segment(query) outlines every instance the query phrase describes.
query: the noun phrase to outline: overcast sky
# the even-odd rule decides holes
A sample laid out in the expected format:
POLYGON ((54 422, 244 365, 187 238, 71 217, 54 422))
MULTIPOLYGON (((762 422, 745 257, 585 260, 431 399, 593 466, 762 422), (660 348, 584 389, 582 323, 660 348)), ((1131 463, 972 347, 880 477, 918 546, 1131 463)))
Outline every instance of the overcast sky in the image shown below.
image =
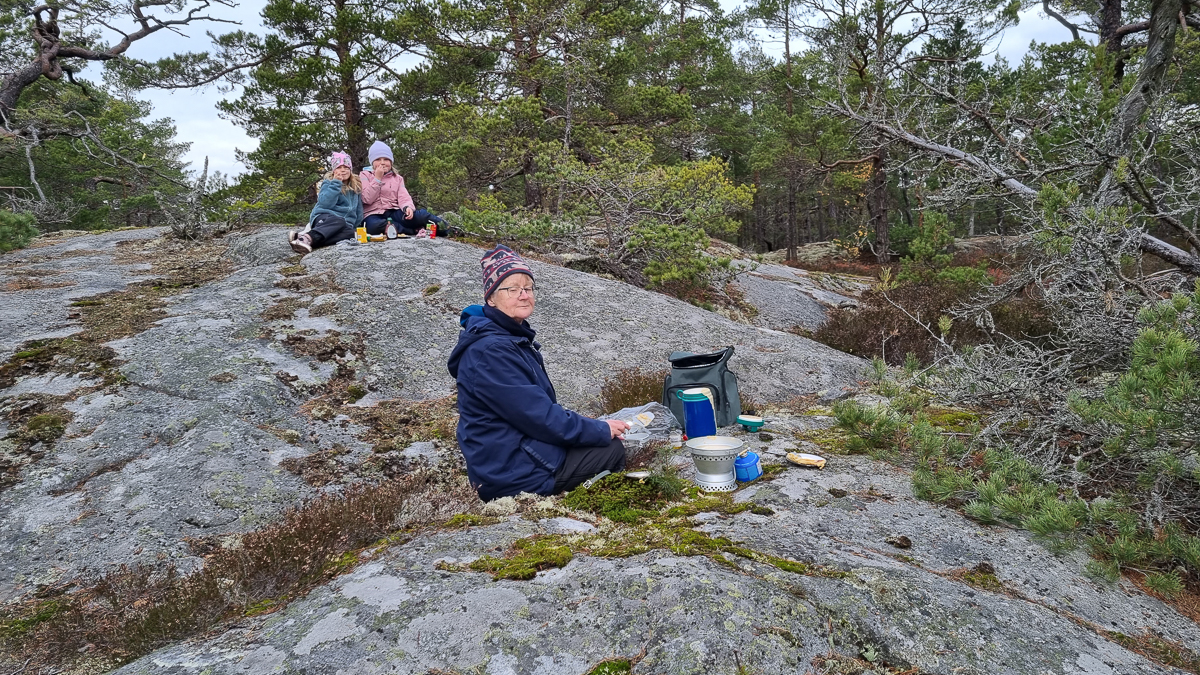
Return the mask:
MULTIPOLYGON (((207 154, 211 169, 230 175, 240 174, 246 169, 235 157, 235 150, 253 150, 258 142, 246 135, 242 129, 219 117, 215 104, 224 97, 215 87, 199 90, 146 91, 139 96, 152 102, 155 118, 171 117, 175 122, 180 140, 191 142, 191 149, 185 156, 197 172, 207 154)), ((994 53, 1017 64, 1027 50, 1031 41, 1058 42, 1071 39, 1069 33, 1054 20, 1044 16, 1038 8, 1021 12, 1019 25, 1007 31, 994 53)), ((140 59, 153 59, 179 52, 206 51, 211 45, 205 31, 226 32, 237 27, 224 24, 211 24, 185 28, 182 35, 160 32, 135 45, 130 51, 140 59)), ((240 21, 242 30, 262 30, 259 14, 266 0, 251 0, 233 8, 216 7, 214 14, 220 17, 240 21)), ((741 0, 720 0, 727 12, 741 5, 741 0)))

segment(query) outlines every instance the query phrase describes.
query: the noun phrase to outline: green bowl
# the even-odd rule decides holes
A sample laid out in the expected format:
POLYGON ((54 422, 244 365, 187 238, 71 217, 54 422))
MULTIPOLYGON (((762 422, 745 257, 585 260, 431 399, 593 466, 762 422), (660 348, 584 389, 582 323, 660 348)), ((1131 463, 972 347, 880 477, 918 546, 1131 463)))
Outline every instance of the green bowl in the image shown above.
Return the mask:
POLYGON ((756 432, 764 426, 765 421, 762 417, 751 415, 740 415, 737 419, 738 423, 747 431, 752 432, 756 432))

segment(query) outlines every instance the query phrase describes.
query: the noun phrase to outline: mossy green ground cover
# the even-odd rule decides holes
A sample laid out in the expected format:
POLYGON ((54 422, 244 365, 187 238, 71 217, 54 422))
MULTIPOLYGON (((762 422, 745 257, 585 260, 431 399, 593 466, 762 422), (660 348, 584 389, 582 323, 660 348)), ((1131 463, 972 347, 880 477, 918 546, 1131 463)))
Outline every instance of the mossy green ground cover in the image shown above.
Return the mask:
MULTIPOLYGON (((839 578, 848 577, 849 572, 808 564, 761 552, 725 537, 716 537, 695 530, 689 518, 700 513, 734 514, 748 512, 763 515, 774 514, 770 508, 748 502, 735 502, 732 493, 704 493, 694 487, 684 488, 681 480, 667 473, 640 480, 629 478, 622 474, 612 474, 588 488, 581 486, 562 498, 562 506, 596 515, 611 521, 594 534, 537 535, 517 540, 501 558, 486 556, 467 565, 445 565, 444 569, 459 571, 486 571, 498 579, 531 579, 538 571, 566 565, 576 555, 610 558, 623 558, 662 549, 678 556, 702 556, 724 566, 739 570, 738 559, 769 565, 790 573, 839 578)), ((484 524, 480 515, 452 519, 448 525, 484 524)))

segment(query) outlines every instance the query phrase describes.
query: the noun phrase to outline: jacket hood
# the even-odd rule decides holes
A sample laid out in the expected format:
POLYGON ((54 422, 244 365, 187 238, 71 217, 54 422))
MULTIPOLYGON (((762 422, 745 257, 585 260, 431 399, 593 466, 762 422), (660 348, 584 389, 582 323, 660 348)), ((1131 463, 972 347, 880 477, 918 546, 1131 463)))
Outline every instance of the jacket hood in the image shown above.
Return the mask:
POLYGON ((514 337, 481 314, 468 316, 464 309, 463 318, 464 322, 464 330, 460 332, 458 342, 452 351, 447 364, 450 375, 457 379, 459 365, 467 350, 475 343, 489 337, 514 337))
POLYGON ((470 346, 483 339, 490 337, 506 338, 515 342, 528 341, 534 345, 535 349, 539 349, 541 345, 533 341, 535 331, 524 322, 518 324, 492 307, 472 305, 463 310, 460 316, 460 324, 464 329, 460 333, 458 342, 452 351, 447 364, 450 375, 457 379, 458 375, 458 368, 462 358, 470 346))

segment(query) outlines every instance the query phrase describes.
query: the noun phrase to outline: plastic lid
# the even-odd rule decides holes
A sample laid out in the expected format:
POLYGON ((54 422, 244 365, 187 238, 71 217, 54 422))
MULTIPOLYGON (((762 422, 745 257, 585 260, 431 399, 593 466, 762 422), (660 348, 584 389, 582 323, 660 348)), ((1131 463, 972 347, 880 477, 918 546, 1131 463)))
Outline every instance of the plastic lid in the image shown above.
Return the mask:
POLYGON ((709 399, 708 390, 707 388, 692 388, 684 390, 678 392, 678 395, 681 400, 688 401, 701 401, 709 399))

